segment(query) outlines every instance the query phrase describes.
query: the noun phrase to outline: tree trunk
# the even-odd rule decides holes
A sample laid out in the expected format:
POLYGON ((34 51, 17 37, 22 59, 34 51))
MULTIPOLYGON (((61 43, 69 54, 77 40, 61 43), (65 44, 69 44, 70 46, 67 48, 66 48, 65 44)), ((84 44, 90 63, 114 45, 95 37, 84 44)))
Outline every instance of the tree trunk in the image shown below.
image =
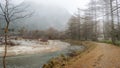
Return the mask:
POLYGON ((7 23, 7 25, 4 32, 5 32, 5 46, 3 59, 3 68, 6 68, 6 62, 7 50, 7 44, 8 46, 7 37, 8 29, 9 23, 7 23))
POLYGON ((117 35, 118 35, 117 39, 120 40, 120 34, 119 36, 120 32, 120 28, 119 17, 119 12, 118 7, 119 9, 118 4, 118 0, 116 0, 117 13, 117 18, 118 30, 117 35))
POLYGON ((114 45, 116 40, 115 39, 115 32, 114 25, 114 21, 113 17, 114 19, 113 14, 113 7, 112 0, 110 0, 110 4, 111 16, 111 34, 112 42, 114 45))

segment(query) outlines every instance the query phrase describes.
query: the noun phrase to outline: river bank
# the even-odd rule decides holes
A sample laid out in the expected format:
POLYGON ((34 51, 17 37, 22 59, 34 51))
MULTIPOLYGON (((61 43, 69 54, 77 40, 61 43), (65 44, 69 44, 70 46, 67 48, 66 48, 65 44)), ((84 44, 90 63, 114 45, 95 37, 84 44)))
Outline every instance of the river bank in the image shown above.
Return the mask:
POLYGON ((69 40, 68 42, 72 44, 73 45, 80 45, 81 47, 81 45, 85 47, 85 49, 81 51, 82 50, 75 50, 72 52, 67 54, 69 55, 65 56, 67 55, 62 55, 58 57, 54 58, 53 58, 47 63, 43 65, 43 68, 52 68, 50 67, 55 68, 69 68, 65 66, 67 66, 72 64, 83 55, 89 53, 89 51, 90 51, 95 48, 95 43, 94 42, 86 41, 85 42, 81 41, 75 41, 69 40))

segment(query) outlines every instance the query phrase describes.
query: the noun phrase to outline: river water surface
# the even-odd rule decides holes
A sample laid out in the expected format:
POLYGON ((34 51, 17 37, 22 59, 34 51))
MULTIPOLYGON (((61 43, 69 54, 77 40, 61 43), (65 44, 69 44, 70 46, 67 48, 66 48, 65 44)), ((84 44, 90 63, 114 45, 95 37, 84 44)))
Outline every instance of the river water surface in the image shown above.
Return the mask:
MULTIPOLYGON (((56 57, 62 54, 66 54, 67 53, 71 51, 69 50, 80 50, 80 51, 84 50, 85 47, 84 46, 80 46, 74 45, 76 46, 69 46, 68 48, 54 52, 46 53, 37 54, 27 55, 22 56, 8 57, 7 57, 6 61, 7 59, 7 68, 41 68, 43 64, 47 63, 51 58, 56 57)), ((2 68, 2 58, 0 58, 0 68, 2 68)))

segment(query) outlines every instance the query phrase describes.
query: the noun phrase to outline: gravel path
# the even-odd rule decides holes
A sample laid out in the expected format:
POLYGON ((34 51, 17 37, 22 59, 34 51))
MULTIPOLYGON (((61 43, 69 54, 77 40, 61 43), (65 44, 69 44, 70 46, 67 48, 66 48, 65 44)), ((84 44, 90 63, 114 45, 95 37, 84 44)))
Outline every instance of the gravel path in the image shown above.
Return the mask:
POLYGON ((114 46, 109 44, 101 43, 95 43, 97 44, 95 49, 94 49, 88 53, 82 56, 80 59, 76 60, 76 62, 75 62, 71 65, 66 66, 65 68, 120 68, 120 47, 114 46))

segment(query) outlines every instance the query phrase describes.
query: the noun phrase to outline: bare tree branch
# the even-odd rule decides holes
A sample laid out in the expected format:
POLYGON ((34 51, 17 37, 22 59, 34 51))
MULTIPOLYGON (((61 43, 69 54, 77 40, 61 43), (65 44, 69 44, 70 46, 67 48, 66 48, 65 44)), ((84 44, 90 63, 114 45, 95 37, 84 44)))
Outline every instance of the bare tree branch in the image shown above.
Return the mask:
POLYGON ((20 11, 14 11, 12 14, 11 12, 9 16, 10 18, 15 16, 17 14, 25 13, 27 11, 23 10, 18 10, 20 11))
POLYGON ((32 13, 29 13, 22 16, 17 16, 13 18, 11 18, 11 21, 14 21, 19 19, 28 18, 32 16, 33 15, 33 11, 32 13))
POLYGON ((3 14, 5 14, 5 12, 0 2, 0 9, 1 9, 3 14))
POLYGON ((2 14, 0 14, 0 16, 5 16, 2 14))
POLYGON ((22 7, 24 8, 20 8, 21 6, 22 4, 23 6, 23 1, 22 3, 16 6, 13 5, 10 9, 9 7, 9 13, 12 13, 16 11, 18 12, 18 10, 22 12, 24 11, 25 12, 27 10, 25 9, 29 7, 29 5, 22 7), (21 9, 23 10, 20 10, 21 9))

